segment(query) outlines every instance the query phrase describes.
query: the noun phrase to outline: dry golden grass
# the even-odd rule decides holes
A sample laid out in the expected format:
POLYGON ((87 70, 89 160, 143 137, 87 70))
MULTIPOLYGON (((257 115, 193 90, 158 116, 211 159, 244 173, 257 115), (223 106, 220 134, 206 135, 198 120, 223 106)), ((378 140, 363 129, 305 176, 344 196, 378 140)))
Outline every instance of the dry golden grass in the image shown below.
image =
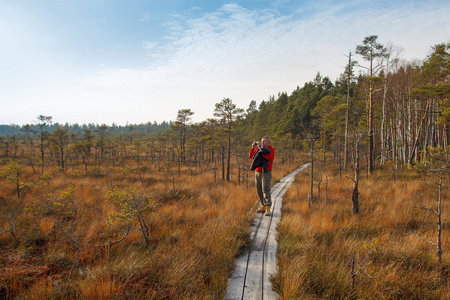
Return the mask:
MULTIPOLYGON (((182 167, 179 174, 177 166, 172 169, 175 180, 166 168, 158 168, 143 160, 140 164, 148 164, 148 171, 144 174, 136 172, 136 160, 122 161, 122 166, 110 169, 106 164, 99 168, 90 167, 87 174, 82 166, 71 166, 64 173, 48 166, 45 178, 27 168, 21 179, 34 185, 24 192, 19 200, 13 187, 0 181, 0 193, 6 201, 0 204, 3 230, 8 230, 7 216, 11 215, 17 242, 9 232, 2 232, 0 239, 0 265, 11 267, 0 270, 0 292, 11 298, 42 299, 221 299, 226 291, 227 279, 234 266, 235 257, 248 239, 248 231, 255 209, 258 204, 253 182, 253 172, 244 175, 244 182, 238 184, 236 171, 233 167, 230 182, 222 182, 220 173, 204 168, 202 173, 193 174, 186 168, 182 167), (125 239, 111 248, 111 255, 108 261, 108 214, 121 209, 105 197, 112 188, 122 189, 131 188, 149 195, 154 209, 146 212, 150 244, 147 249, 137 218, 133 218, 131 230, 125 239), (74 187, 73 198, 77 213, 76 219, 72 209, 66 209, 62 215, 47 211, 44 203, 59 208, 57 202, 66 203, 62 193, 70 187, 74 187), (76 241, 80 248, 78 262, 75 244, 68 237, 76 241), (77 262, 70 277, 69 273, 75 262, 77 262)), ((296 165, 277 165, 273 173, 273 184, 297 166, 296 165)), ((113 241, 117 241, 126 231, 126 222, 120 221, 112 224, 113 241)))
MULTIPOLYGON (((321 167, 329 175, 327 204, 325 201, 325 192, 322 184, 321 200, 315 200, 310 211, 306 201, 310 183, 307 169, 299 174, 283 200, 282 219, 279 225, 279 251, 278 255, 279 271, 273 282, 282 299, 450 299, 450 227, 447 220, 442 233, 443 257, 442 255, 443 269, 437 268, 435 247, 406 232, 417 231, 422 237, 436 241, 436 226, 422 230, 420 226, 426 222, 437 222, 430 215, 416 208, 420 202, 418 193, 432 194, 432 187, 426 186, 423 178, 408 171, 403 172, 394 182, 388 170, 378 170, 370 178, 362 177, 359 188, 360 194, 360 214, 355 216, 351 212, 351 197, 345 186, 350 189, 352 182, 348 179, 339 179, 334 166, 321 167), (368 276, 362 271, 358 274, 353 287, 350 272, 352 254, 360 262, 365 261, 363 265, 372 277, 368 276), (368 256, 371 242, 377 251, 368 256)), ((449 206, 447 201, 449 193, 446 189, 444 196, 444 219, 448 212, 449 206)))

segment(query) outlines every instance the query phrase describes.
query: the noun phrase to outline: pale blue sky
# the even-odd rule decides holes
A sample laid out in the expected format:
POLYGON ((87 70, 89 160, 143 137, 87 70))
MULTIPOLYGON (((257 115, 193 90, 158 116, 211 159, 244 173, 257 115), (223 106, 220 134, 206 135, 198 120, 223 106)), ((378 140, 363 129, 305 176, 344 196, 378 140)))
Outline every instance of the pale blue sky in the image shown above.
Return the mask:
POLYGON ((403 49, 402 57, 407 60, 424 59, 434 44, 450 41, 450 5, 448 0, 401 1, 355 0, 276 1, 254 0, 237 1, 172 0, 0 0, 0 124, 24 124, 33 122, 40 115, 52 116, 55 122, 113 124, 156 122, 174 120, 179 109, 191 109, 194 113, 194 122, 213 117, 214 104, 228 97, 240 107, 246 109, 251 100, 262 101, 281 92, 291 93, 296 87, 314 79, 317 71, 334 81, 343 71, 347 60, 345 55, 369 35, 378 35, 378 41, 384 44, 391 43, 403 49))

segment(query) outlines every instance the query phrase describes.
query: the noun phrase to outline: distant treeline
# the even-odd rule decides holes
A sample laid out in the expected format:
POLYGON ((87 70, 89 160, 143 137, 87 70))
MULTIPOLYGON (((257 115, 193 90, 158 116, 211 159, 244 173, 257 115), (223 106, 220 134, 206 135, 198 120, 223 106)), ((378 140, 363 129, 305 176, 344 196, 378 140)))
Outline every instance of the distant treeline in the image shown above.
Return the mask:
MULTIPOLYGON (((91 124, 72 124, 64 123, 66 124, 55 123, 46 125, 46 131, 50 133, 54 132, 58 128, 63 128, 67 130, 67 133, 79 133, 85 130, 98 131, 102 127, 107 127, 110 134, 130 133, 130 129, 138 134, 149 135, 155 134, 168 129, 171 123, 165 122, 165 121, 159 124, 155 122, 153 123, 150 122, 138 124, 119 125, 115 124, 109 125, 102 124, 102 125, 90 123, 91 124)), ((19 137, 24 134, 27 134, 24 129, 27 126, 32 131, 39 131, 39 124, 29 124, 22 126, 11 124, 13 125, 0 125, 0 136, 6 137, 14 135, 19 137)))

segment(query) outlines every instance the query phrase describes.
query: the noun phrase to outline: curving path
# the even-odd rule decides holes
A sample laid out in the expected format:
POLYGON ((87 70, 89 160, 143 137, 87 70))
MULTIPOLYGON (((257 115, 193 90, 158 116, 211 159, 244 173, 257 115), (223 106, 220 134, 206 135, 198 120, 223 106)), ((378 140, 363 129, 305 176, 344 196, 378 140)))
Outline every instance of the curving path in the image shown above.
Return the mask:
POLYGON ((228 280, 227 292, 223 300, 262 299, 276 299, 277 295, 272 289, 269 278, 276 273, 277 260, 276 262, 277 244, 276 237, 277 231, 276 229, 281 217, 282 198, 288 188, 292 183, 296 174, 307 167, 310 164, 304 164, 293 172, 286 176, 274 185, 271 190, 272 200, 272 213, 270 217, 264 216, 264 214, 256 214, 251 226, 250 242, 248 248, 238 257, 235 269, 228 280))

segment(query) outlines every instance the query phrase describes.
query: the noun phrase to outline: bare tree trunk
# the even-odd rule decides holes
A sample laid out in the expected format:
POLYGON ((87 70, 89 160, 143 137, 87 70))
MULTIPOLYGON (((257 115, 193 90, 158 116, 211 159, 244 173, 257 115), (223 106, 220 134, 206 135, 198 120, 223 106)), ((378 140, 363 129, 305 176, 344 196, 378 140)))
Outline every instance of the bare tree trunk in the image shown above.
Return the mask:
POLYGON ((230 181, 230 170, 231 152, 231 122, 228 128, 228 136, 227 153, 227 164, 226 177, 226 181, 230 181))
POLYGON ((311 163, 310 182, 310 194, 308 200, 308 204, 309 208, 311 208, 313 199, 313 195, 314 177, 314 139, 312 134, 310 134, 310 140, 311 150, 310 155, 311 159, 311 163))
POLYGON ((223 145, 221 151, 221 155, 222 171, 222 180, 225 181, 225 150, 223 145))
POLYGON ((351 71, 352 63, 351 56, 352 52, 350 50, 349 55, 348 73, 347 82, 347 93, 346 104, 345 125, 345 131, 344 152, 344 170, 346 170, 348 165, 349 154, 348 147, 349 124, 349 107, 350 91, 351 75, 351 71))
POLYGON ((412 164, 415 154, 419 139, 421 131, 422 131, 423 124, 427 115, 427 113, 429 106, 429 102, 425 110, 425 113, 421 121, 419 128, 417 132, 416 138, 413 146, 411 152, 409 159, 409 164, 412 164))
POLYGON ((382 103, 382 111, 381 130, 381 159, 380 164, 382 165, 385 163, 386 159, 386 137, 385 132, 386 112, 386 108, 387 88, 387 71, 384 78, 384 87, 382 103))
POLYGON ((438 224, 437 237, 437 245, 436 243, 437 249, 437 255, 438 265, 442 267, 442 243, 441 239, 442 231, 442 193, 444 182, 443 183, 444 178, 444 174, 440 172, 439 179, 439 187, 438 202, 437 213, 438 219, 437 226, 438 224))
POLYGON ((369 125, 368 132, 369 141, 368 146, 368 174, 372 174, 373 172, 374 156, 374 147, 373 126, 373 93, 374 85, 373 81, 370 82, 369 93, 369 114, 368 127, 369 125))
POLYGON ((354 178, 354 182, 352 190, 352 210, 353 214, 358 214, 359 212, 359 190, 358 192, 359 184, 359 178, 360 166, 359 149, 360 137, 357 137, 356 142, 355 164, 354 173, 355 171, 354 178))
POLYGON ((238 172, 238 185, 242 184, 241 183, 241 167, 238 154, 236 152, 235 157, 236 155, 236 161, 238 172))

